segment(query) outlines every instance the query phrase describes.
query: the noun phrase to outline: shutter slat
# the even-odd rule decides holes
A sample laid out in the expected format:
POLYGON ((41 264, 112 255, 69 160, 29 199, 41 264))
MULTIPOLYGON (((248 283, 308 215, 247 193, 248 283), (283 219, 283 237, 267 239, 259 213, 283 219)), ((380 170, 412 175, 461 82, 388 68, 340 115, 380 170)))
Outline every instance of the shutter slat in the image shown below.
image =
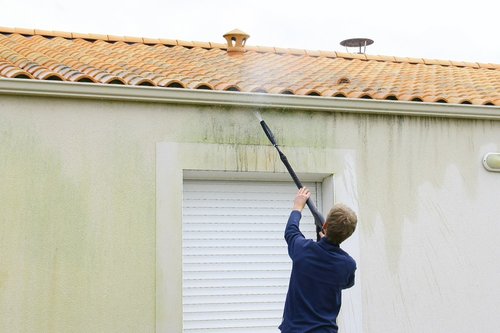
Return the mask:
POLYGON ((219 263, 244 263, 263 262, 267 262, 271 263, 276 262, 287 262, 288 256, 285 251, 281 254, 265 254, 259 255, 255 254, 239 255, 208 255, 204 254, 198 255, 184 255, 184 259, 183 263, 185 264, 202 263, 206 264, 219 263))
POLYGON ((193 296, 216 295, 239 295, 243 296, 249 295, 276 294, 281 295, 286 291, 288 286, 287 283, 284 283, 280 286, 275 285, 273 286, 265 285, 267 286, 252 286, 252 288, 248 288, 247 286, 225 287, 198 288, 184 288, 184 296, 193 296))

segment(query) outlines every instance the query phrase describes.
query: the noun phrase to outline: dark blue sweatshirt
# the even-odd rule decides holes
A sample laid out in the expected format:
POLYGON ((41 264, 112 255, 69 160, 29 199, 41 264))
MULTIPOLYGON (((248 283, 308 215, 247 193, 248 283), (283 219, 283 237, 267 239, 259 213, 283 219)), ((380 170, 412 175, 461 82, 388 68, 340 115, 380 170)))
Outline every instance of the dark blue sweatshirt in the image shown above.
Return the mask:
POLYGON ((282 333, 338 333, 336 321, 341 305, 341 291, 354 285, 356 263, 350 256, 337 245, 330 243, 324 237, 318 242, 305 238, 299 229, 299 222, 302 214, 298 211, 291 212, 285 231, 285 239, 288 245, 288 253, 293 262, 289 286, 284 309, 283 320, 279 328, 282 333))

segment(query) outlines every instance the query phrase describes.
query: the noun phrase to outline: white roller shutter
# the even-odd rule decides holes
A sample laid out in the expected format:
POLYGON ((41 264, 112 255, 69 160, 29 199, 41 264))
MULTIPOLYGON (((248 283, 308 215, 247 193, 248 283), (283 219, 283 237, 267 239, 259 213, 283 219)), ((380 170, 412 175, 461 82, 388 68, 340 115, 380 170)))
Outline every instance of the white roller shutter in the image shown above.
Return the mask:
MULTIPOLYGON (((185 180, 184 185, 183 210, 183 327, 185 333, 229 332, 233 333, 244 332, 258 333, 263 332, 276 332, 281 319, 290 273, 291 265, 283 235, 284 229, 291 209, 296 188, 292 182, 215 181, 185 180)), ((306 207, 300 227, 307 238, 315 238, 315 229, 312 216, 306 207)), ((321 193, 317 183, 306 183, 312 192, 316 202, 322 202, 317 194, 321 193)))

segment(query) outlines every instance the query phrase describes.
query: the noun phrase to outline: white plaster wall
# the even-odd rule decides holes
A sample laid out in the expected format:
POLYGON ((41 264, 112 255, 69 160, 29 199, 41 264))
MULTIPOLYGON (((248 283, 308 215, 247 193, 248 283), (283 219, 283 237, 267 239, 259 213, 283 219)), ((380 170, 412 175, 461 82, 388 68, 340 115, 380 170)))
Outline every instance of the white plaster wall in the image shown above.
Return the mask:
MULTIPOLYGON (((157 310, 159 298, 175 297, 177 291, 157 283, 162 279, 157 260, 158 249, 172 252, 162 253, 176 261, 175 244, 157 243, 157 194, 156 147, 159 142, 214 144, 221 147, 212 154, 200 156, 184 150, 185 159, 202 166, 221 166, 230 171, 284 171, 280 161, 268 144, 250 108, 202 107, 163 104, 27 97, 22 98, 2 95, 0 104, 0 332, 154 332, 162 319, 171 316, 170 309, 157 310)), ((338 189, 352 195, 350 203, 358 209, 359 268, 361 291, 362 327, 345 323, 345 332, 495 332, 500 325, 497 309, 500 305, 499 288, 495 285, 500 279, 499 257, 500 174, 487 172, 480 163, 485 152, 500 151, 500 121, 491 121, 276 110, 261 110, 295 169, 302 172, 323 172, 335 164, 331 151, 339 150, 352 151, 341 183, 354 187, 338 189)), ((181 187, 177 187, 173 204, 181 202, 181 187)))
POLYGON ((361 164, 358 175, 362 228, 363 313, 366 332, 464 332, 472 331, 496 332, 500 320, 494 313, 500 304, 500 293, 496 285, 500 278, 500 266, 496 265, 500 252, 496 236, 499 232, 500 174, 487 172, 480 163, 486 152, 500 150, 500 131, 497 124, 469 121, 395 118, 391 119, 372 119, 362 133, 367 143, 359 157, 361 164))

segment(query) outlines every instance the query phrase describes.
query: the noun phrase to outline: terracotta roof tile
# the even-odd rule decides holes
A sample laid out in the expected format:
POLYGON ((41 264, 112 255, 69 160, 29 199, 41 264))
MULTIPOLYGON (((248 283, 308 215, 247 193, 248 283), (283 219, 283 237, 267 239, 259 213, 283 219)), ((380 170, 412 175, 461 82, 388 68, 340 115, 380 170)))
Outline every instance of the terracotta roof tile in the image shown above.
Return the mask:
POLYGON ((258 46, 245 46, 246 52, 226 52, 227 45, 221 43, 188 41, 60 32, 30 29, 0 28, 0 77, 130 85, 144 85, 188 89, 201 89, 315 96, 444 103, 483 105, 500 105, 500 65, 442 60, 344 53, 332 51, 318 51, 258 46))

